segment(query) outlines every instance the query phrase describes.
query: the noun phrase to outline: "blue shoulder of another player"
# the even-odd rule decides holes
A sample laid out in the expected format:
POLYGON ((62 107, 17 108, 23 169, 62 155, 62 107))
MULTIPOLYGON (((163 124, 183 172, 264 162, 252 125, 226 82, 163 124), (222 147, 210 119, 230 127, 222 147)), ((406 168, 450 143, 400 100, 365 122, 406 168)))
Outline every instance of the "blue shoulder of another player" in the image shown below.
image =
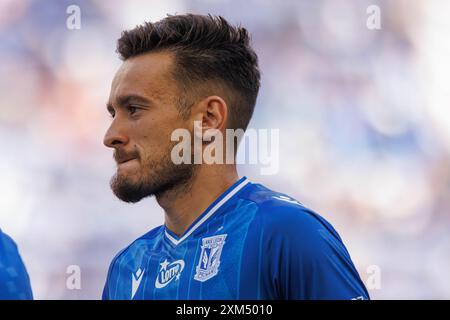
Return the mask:
POLYGON ((33 299, 29 276, 21 258, 16 243, 9 236, 0 230, 0 299, 33 299))
POLYGON ((245 197, 258 205, 257 218, 261 226, 267 248, 268 262, 281 297, 291 299, 336 299, 369 298, 367 291, 361 279, 341 238, 332 225, 321 216, 288 195, 273 191, 259 184, 254 184, 245 197))

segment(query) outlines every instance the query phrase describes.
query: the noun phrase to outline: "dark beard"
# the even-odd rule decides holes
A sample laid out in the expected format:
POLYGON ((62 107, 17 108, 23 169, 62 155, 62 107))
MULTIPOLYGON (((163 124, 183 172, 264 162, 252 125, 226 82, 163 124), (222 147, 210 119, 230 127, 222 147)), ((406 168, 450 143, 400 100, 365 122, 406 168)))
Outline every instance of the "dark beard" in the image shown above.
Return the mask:
POLYGON ((194 175, 195 168, 195 164, 174 164, 171 160, 169 155, 157 163, 155 162, 148 162, 141 167, 142 173, 137 183, 133 179, 126 176, 122 176, 117 173, 111 178, 110 185, 113 192, 122 202, 135 203, 147 197, 154 195, 157 197, 169 191, 180 189, 188 189, 190 183, 194 175))

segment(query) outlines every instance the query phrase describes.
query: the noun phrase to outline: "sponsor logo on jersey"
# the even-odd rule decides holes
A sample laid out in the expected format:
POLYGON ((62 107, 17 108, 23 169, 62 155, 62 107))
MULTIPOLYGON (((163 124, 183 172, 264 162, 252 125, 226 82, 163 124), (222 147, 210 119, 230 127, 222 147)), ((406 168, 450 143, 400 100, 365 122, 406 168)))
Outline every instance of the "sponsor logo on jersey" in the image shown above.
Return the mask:
POLYGON ((208 280, 218 274, 220 263, 220 258, 227 234, 223 234, 202 239, 201 251, 199 260, 198 264, 196 268, 196 273, 193 279, 203 282, 208 280))
POLYGON ((163 288, 169 284, 173 279, 179 280, 182 272, 184 268, 185 264, 183 260, 177 260, 170 263, 165 259, 160 265, 160 269, 155 282, 155 287, 159 289, 159 288, 163 288))
POLYGON ((143 271, 140 267, 136 272, 132 273, 132 290, 131 299, 133 299, 139 287, 143 277, 145 270, 144 268, 143 271))

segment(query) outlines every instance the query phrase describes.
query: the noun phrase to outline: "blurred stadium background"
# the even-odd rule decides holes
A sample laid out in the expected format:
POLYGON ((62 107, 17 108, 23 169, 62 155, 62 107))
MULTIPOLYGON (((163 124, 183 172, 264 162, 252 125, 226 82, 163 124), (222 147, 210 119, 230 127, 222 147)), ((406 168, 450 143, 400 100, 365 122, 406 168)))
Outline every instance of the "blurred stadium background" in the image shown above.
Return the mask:
POLYGON ((109 180, 115 169, 111 151, 102 145, 103 135, 110 122, 105 106, 111 80, 120 62, 114 49, 121 31, 148 20, 159 20, 167 14, 190 12, 220 14, 233 23, 240 23, 251 31, 263 74, 262 86, 251 128, 280 128, 280 171, 274 176, 261 176, 257 166, 241 166, 240 174, 293 196, 328 219, 341 234, 364 281, 368 280, 372 266, 381 270, 381 287, 369 289, 373 299, 450 299, 450 293, 450 40, 450 2, 445 0, 383 1, 307 0, 277 1, 175 0, 163 1, 79 0, 0 0, 0 227, 16 240, 29 271, 36 299, 100 299, 109 263, 115 254, 137 237, 163 222, 163 215, 153 198, 134 205, 127 205, 114 198, 109 188, 109 180), (81 8, 81 30, 70 30, 66 27, 67 7, 74 4, 81 8), (373 4, 381 6, 381 30, 368 30, 366 8, 373 4), (80 265, 82 275, 81 290, 67 290, 68 265, 80 265))

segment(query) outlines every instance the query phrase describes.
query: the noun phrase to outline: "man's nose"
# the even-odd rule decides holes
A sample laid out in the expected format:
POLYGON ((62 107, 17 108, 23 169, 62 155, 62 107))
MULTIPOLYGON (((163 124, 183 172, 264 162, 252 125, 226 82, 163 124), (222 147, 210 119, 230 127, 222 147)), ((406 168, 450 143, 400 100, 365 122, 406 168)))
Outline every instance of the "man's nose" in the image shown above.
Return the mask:
POLYGON ((108 129, 105 134, 103 144, 107 147, 113 148, 117 147, 121 145, 126 145, 129 141, 129 136, 125 134, 124 130, 113 121, 113 122, 108 129))

